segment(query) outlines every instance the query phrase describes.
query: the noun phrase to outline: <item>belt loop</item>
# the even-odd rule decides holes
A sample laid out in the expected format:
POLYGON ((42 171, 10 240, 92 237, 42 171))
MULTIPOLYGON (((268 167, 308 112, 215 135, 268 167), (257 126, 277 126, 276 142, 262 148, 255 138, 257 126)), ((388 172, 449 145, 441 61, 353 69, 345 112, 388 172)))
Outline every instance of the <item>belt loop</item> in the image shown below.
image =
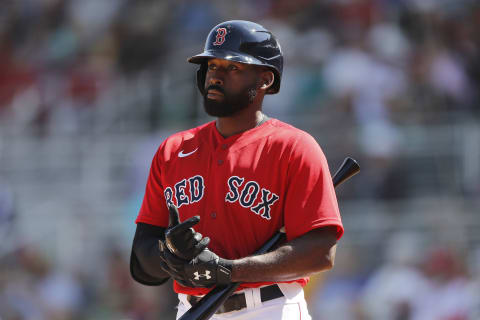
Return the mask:
POLYGON ((187 297, 187 295, 182 293, 179 293, 178 296, 178 298, 188 309, 192 307, 192 306, 188 300, 187 297))
POLYGON ((255 308, 255 302, 253 292, 253 290, 249 288, 245 288, 244 291, 245 298, 247 306, 247 309, 251 309, 255 308))
POLYGON ((255 308, 260 307, 262 306, 261 295, 260 288, 252 288, 252 293, 253 303, 255 308))
POLYGON ((296 282, 291 282, 293 283, 278 283, 278 286, 286 298, 288 302, 296 302, 301 300, 304 299, 304 292, 302 286, 296 282))

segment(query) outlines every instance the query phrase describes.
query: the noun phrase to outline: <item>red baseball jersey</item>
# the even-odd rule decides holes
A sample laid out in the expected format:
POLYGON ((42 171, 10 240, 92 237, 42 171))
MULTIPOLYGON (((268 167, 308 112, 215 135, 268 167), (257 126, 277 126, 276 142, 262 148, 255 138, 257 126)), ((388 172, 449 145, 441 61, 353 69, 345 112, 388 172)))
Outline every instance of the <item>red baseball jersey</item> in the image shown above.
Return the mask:
MULTIPOLYGON (((209 248, 223 258, 235 259, 251 255, 284 225, 288 241, 316 228, 334 225, 337 229, 337 240, 343 235, 343 228, 331 176, 325 156, 313 137, 301 130, 275 119, 270 119, 260 126, 226 138, 220 135, 214 121, 195 128, 172 135, 161 144, 153 159, 142 205, 136 221, 167 228, 169 215, 167 205, 170 201, 178 207, 181 222, 197 214, 202 218, 194 229, 211 239, 209 248)), ((206 294, 210 289, 183 287, 175 281, 174 288, 175 292, 196 295, 206 294)), ((240 288, 262 286, 271 282, 243 283, 240 288)), ((309 278, 294 280, 305 286, 309 278)))

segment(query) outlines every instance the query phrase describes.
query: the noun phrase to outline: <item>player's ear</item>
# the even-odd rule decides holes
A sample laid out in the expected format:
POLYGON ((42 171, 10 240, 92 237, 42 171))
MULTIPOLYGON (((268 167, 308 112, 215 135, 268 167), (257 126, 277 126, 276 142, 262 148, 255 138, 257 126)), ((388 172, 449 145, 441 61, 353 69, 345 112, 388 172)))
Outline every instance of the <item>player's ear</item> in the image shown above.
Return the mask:
POLYGON ((264 70, 263 69, 260 75, 260 89, 265 91, 265 92, 273 85, 274 81, 274 74, 271 70, 267 69, 264 70))

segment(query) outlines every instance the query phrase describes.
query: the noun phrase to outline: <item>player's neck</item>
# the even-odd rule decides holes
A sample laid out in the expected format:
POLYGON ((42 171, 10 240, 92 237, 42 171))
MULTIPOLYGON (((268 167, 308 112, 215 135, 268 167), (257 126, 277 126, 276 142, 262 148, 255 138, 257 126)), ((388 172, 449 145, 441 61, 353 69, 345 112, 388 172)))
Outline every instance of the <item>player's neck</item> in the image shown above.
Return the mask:
POLYGON ((253 112, 245 112, 234 115, 236 116, 217 118, 216 125, 217 129, 222 136, 226 138, 231 136, 253 128, 257 126, 262 123, 266 116, 262 112, 261 110, 257 110, 253 112))

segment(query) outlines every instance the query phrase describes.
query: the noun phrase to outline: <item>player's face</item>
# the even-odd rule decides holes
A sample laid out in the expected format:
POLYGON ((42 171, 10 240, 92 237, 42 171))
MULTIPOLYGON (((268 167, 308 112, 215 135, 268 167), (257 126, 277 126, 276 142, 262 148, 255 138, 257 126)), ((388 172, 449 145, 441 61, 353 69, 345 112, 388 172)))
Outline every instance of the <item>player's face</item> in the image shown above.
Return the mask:
POLYGON ((205 83, 204 106, 207 114, 217 117, 228 117, 234 115, 245 108, 253 102, 257 94, 257 85, 259 82, 258 73, 258 69, 251 65, 215 58, 208 61, 208 65, 205 83))

